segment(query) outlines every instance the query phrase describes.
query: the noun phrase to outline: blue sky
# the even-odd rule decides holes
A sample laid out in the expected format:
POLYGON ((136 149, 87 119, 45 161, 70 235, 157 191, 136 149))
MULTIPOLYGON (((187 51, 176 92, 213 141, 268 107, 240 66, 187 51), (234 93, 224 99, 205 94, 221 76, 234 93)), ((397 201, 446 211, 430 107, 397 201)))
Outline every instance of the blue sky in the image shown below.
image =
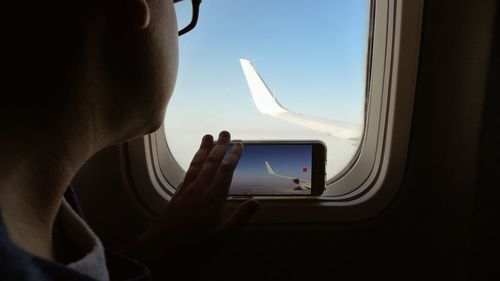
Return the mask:
POLYGON ((299 138, 321 139, 328 145, 329 161, 339 161, 337 170, 341 170, 354 154, 356 148, 343 143, 336 151, 338 140, 332 140, 291 124, 260 114, 253 103, 247 84, 239 63, 240 58, 249 59, 282 105, 292 111, 303 114, 351 123, 362 123, 364 106, 369 5, 367 0, 213 0, 203 0, 198 25, 194 30, 180 38, 180 61, 177 85, 167 109, 165 128, 168 142, 172 152, 182 166, 187 166, 201 136, 206 133, 216 134, 223 129, 231 131, 235 137, 243 139, 256 139, 299 138))
POLYGON ((355 123, 361 122, 364 96, 368 15, 368 0, 345 1, 333 0, 314 1, 306 0, 206 0, 202 2, 199 22, 196 29, 180 38, 180 65, 178 82, 168 110, 168 118, 193 121, 198 117, 187 112, 207 113, 212 109, 218 109, 221 114, 232 114, 234 110, 227 107, 236 107, 241 119, 251 118, 256 112, 239 64, 239 58, 246 58, 250 60, 283 105, 291 110, 312 115, 355 123))
POLYGON ((312 158, 312 149, 311 145, 274 145, 270 146, 260 145, 256 145, 246 144, 244 150, 235 173, 235 176, 243 177, 268 176, 268 173, 265 165, 265 161, 268 161, 277 173, 293 177, 304 179, 310 179, 311 164, 312 158), (303 168, 308 168, 307 172, 303 172, 303 168))

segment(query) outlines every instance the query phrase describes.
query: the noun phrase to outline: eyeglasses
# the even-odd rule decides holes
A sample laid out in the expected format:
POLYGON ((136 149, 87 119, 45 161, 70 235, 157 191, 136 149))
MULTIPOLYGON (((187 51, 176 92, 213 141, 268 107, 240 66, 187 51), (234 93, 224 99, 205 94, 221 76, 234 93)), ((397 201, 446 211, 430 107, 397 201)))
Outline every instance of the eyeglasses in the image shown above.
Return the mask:
POLYGON ((180 0, 174 0, 175 7, 178 24, 179 28, 178 35, 180 36, 192 30, 196 25, 198 20, 199 12, 199 8, 202 0, 192 0, 188 1, 180 0))

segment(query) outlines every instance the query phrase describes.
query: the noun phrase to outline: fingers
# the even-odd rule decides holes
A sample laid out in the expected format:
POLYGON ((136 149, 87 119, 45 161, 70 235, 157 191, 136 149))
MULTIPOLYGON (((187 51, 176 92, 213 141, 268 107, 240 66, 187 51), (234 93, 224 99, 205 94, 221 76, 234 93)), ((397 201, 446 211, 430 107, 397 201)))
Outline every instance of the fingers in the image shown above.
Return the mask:
POLYGON ((212 149, 214 145, 213 141, 213 137, 210 135, 205 135, 202 139, 202 141, 199 149, 191 161, 190 166, 184 178, 183 184, 184 186, 190 183, 195 180, 201 169, 209 153, 212 149))
POLYGON ((215 198, 226 199, 227 195, 232 179, 234 171, 237 165, 242 154, 243 148, 243 144, 239 143, 235 143, 232 148, 229 154, 225 156, 216 173, 213 179, 213 182, 211 186, 213 190, 209 191, 212 192, 215 198))
POLYGON ((205 161, 200 171, 196 180, 203 185, 209 186, 213 180, 214 176, 220 165, 222 160, 224 157, 227 146, 230 140, 230 134, 226 131, 222 131, 219 135, 218 141, 217 142, 206 157, 205 161))
POLYGON ((218 242, 226 242, 236 234, 241 228, 245 226, 260 207, 260 203, 253 199, 246 201, 239 206, 236 211, 232 214, 230 218, 225 221, 221 226, 216 229, 215 234, 216 238, 218 242))

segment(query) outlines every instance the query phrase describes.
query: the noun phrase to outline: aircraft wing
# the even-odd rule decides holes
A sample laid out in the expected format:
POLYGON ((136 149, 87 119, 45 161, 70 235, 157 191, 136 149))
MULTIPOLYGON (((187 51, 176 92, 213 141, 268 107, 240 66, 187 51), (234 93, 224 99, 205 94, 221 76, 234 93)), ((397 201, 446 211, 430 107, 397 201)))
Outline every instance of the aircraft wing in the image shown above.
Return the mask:
POLYGON ((300 186, 295 189, 302 190, 312 189, 311 188, 311 186, 310 181, 308 181, 301 179, 288 176, 276 173, 267 160, 265 163, 268 173, 275 176, 291 180, 293 182, 299 185, 300 186))
POLYGON ((239 59, 254 102, 257 108, 261 113, 313 130, 340 138, 355 141, 360 141, 362 134, 362 127, 359 125, 353 125, 335 121, 322 119, 291 112, 284 108, 274 96, 248 59, 239 59))
POLYGON ((299 181, 299 179, 297 178, 291 177, 284 175, 279 174, 274 171, 274 170, 268 162, 269 161, 265 161, 265 163, 267 170, 269 174, 283 178, 288 179, 295 181, 299 181))

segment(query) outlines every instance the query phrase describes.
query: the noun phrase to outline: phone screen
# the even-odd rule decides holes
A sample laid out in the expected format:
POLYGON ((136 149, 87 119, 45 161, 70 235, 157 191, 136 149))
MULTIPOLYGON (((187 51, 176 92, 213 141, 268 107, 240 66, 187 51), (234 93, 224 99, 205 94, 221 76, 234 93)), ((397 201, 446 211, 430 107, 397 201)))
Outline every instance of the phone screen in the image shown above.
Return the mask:
POLYGON ((244 150, 235 171, 229 193, 231 195, 311 195, 313 167, 313 144, 291 144, 269 143, 262 144, 254 143, 244 143, 244 150))

